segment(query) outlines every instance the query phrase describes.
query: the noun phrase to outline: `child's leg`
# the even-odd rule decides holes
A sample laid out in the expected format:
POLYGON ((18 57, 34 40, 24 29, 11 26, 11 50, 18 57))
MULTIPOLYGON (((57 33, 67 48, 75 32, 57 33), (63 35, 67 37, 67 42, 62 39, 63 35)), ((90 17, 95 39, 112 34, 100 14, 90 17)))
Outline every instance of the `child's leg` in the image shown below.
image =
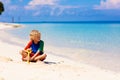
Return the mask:
POLYGON ((38 56, 33 60, 37 61, 40 60, 41 61, 45 60, 47 56, 46 54, 43 54, 38 56))
POLYGON ((23 57, 27 57, 27 54, 25 50, 21 50, 23 51, 20 51, 20 53, 22 56, 23 57))
POLYGON ((22 55, 22 60, 25 61, 26 61, 27 54, 25 50, 21 50, 23 51, 20 51, 21 57, 22 55))

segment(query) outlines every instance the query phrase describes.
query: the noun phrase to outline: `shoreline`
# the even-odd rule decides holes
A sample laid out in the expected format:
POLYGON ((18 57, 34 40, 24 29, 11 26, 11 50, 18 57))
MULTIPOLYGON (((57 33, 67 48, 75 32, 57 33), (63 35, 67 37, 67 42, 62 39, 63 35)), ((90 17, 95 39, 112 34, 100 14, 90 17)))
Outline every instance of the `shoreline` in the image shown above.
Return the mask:
MULTIPOLYGON (((15 43, 23 44, 23 46, 25 42, 21 41, 21 43, 19 43, 20 41, 18 40, 17 42, 17 38, 8 34, 3 30, 8 28, 7 26, 6 28, 5 25, 1 23, 0 22, 0 26, 1 24, 5 27, 3 28, 0 28, 0 33, 5 34, 0 36, 0 45, 3 45, 1 46, 0 47, 1 48, 0 55, 0 65, 1 63, 0 70, 0 80, 21 80, 22 77, 22 80, 37 80, 35 79, 42 80, 40 79, 47 80, 81 80, 79 79, 84 80, 119 80, 120 78, 120 73, 113 72, 108 70, 106 70, 93 66, 92 66, 88 64, 82 63, 78 63, 63 57, 55 54, 52 54, 51 49, 53 50, 54 49, 56 53, 60 54, 61 53, 65 53, 70 50, 68 50, 64 48, 63 47, 63 51, 64 49, 67 51, 65 52, 64 50, 63 52, 60 50, 53 47, 47 46, 46 48, 46 52, 48 56, 46 60, 45 61, 46 63, 37 62, 39 63, 33 63, 27 64, 29 63, 23 62, 21 61, 21 57, 19 53, 19 52, 22 48, 22 46, 20 46, 17 44, 13 44, 9 42, 7 44, 6 42, 7 40, 6 39, 10 39, 10 41, 16 41, 15 43), (13 60, 10 60, 11 59, 13 60), (28 76, 29 75, 31 76, 28 76)), ((82 50, 81 49, 82 53, 86 53, 84 52, 86 51, 82 50)), ((8 24, 10 29, 12 26, 8 24)))

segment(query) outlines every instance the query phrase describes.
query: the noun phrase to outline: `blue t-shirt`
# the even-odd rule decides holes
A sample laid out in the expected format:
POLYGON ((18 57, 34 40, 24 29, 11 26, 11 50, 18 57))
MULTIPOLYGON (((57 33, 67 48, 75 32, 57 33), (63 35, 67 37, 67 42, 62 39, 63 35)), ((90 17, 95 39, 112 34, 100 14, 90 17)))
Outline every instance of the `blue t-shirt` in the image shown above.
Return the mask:
POLYGON ((36 53, 38 50, 43 52, 44 43, 41 39, 36 45, 32 40, 31 48, 33 53, 36 53))

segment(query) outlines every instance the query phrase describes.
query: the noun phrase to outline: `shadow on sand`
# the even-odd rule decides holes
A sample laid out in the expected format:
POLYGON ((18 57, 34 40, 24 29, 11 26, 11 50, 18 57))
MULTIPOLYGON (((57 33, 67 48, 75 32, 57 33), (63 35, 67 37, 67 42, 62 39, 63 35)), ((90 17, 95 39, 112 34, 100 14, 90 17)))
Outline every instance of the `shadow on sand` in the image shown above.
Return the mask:
POLYGON ((57 62, 45 61, 43 62, 46 64, 60 64, 64 62, 64 61, 57 62))

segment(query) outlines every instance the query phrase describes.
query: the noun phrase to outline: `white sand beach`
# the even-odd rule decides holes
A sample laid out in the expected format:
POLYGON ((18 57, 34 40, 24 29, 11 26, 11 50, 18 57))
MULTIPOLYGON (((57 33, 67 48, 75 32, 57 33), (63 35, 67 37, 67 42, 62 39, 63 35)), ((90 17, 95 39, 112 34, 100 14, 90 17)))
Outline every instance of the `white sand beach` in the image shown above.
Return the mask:
MULTIPOLYGON (((32 63, 28 64, 27 62, 23 62, 21 61, 21 57, 19 53, 20 50, 24 48, 20 46, 19 45, 10 43, 9 41, 14 41, 19 44, 19 43, 23 44, 26 42, 21 41, 15 37, 11 35, 4 31, 8 28, 13 29, 17 26, 15 25, 19 26, 21 25, 6 23, 0 23, 0 80, 120 80, 120 73, 116 72, 113 72, 108 70, 102 69, 98 67, 92 66, 88 64, 82 63, 78 63, 60 56, 55 55, 51 54, 49 49, 53 48, 55 47, 51 47, 47 46, 45 50, 45 51, 47 55, 47 59, 43 62, 32 63)), ((56 50, 56 53, 61 53, 61 50, 56 50)), ((64 50, 62 53, 65 52, 64 50)))

